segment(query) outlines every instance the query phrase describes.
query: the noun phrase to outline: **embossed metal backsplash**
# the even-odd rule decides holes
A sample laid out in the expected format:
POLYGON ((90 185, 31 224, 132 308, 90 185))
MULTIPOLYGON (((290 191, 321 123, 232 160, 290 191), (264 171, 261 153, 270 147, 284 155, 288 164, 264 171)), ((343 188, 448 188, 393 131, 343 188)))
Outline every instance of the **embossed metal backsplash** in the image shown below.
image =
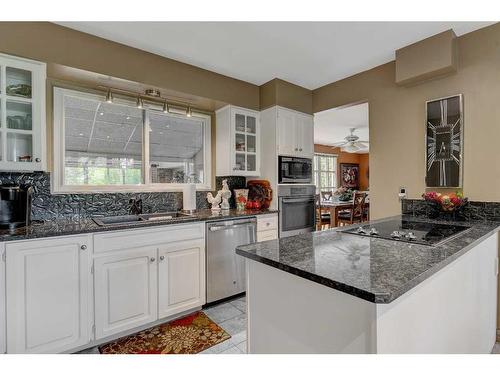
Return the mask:
MULTIPOLYGON (((440 212, 436 218, 443 219, 473 221, 493 221, 500 222, 500 202, 489 202, 469 201, 462 211, 459 215, 452 215, 440 212)), ((404 199, 402 202, 402 214, 424 217, 432 217, 435 212, 431 204, 422 199, 404 199)))
MULTIPOLYGON (((23 173, 9 173, 1 172, 0 177, 0 183, 4 184, 11 183, 29 183, 34 187, 32 213, 33 220, 51 220, 61 218, 67 218, 90 217, 98 215, 123 215, 128 213, 129 199, 135 197, 142 199, 143 203, 143 211, 147 213, 182 210, 182 192, 152 192, 130 193, 102 193, 80 194, 50 194, 50 174, 45 172, 23 173)), ((206 192, 196 192, 197 209, 208 208, 206 197, 206 192)))

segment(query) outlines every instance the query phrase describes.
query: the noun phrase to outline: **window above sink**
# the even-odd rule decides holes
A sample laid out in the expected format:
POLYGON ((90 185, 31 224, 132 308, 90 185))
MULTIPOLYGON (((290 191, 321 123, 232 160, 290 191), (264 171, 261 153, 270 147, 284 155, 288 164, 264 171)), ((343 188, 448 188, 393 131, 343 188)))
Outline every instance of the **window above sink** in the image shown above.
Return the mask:
POLYGON ((195 183, 198 190, 211 190, 211 129, 210 116, 194 113, 190 117, 180 113, 164 113, 157 105, 144 103, 143 108, 138 108, 133 101, 116 99, 111 103, 106 102, 104 96, 85 92, 54 87, 54 167, 52 187, 54 193, 93 192, 160 191, 181 191, 185 183, 195 183))

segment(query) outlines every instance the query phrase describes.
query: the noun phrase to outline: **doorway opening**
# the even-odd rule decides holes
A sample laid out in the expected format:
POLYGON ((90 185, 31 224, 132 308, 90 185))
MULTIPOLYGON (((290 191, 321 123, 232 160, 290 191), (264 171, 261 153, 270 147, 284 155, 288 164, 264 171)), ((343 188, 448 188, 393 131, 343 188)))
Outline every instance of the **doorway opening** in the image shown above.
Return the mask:
POLYGON ((314 114, 314 179, 316 187, 316 202, 317 230, 326 229, 342 225, 369 220, 369 153, 370 149, 369 134, 369 102, 363 102, 322 111, 314 114))

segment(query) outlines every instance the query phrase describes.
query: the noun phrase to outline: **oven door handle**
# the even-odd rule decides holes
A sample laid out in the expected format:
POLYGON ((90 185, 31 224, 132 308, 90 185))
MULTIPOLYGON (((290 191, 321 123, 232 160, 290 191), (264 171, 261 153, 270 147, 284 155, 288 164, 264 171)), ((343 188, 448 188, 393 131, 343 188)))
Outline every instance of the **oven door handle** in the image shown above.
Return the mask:
POLYGON ((282 198, 283 203, 302 203, 313 202, 316 200, 313 198, 282 198))

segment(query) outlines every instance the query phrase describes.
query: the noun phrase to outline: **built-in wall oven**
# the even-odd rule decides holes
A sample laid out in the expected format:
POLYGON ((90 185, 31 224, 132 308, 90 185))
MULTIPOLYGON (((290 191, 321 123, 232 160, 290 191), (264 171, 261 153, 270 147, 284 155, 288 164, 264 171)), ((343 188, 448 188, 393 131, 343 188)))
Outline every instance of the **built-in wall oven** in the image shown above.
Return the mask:
POLYGON ((312 172, 313 174, 312 165, 312 159, 307 158, 303 158, 283 156, 278 156, 278 166, 279 174, 278 183, 287 183, 308 184, 312 183, 312 172))
POLYGON ((314 231, 315 225, 315 185, 278 185, 278 192, 279 218, 279 237, 286 237, 314 231))

